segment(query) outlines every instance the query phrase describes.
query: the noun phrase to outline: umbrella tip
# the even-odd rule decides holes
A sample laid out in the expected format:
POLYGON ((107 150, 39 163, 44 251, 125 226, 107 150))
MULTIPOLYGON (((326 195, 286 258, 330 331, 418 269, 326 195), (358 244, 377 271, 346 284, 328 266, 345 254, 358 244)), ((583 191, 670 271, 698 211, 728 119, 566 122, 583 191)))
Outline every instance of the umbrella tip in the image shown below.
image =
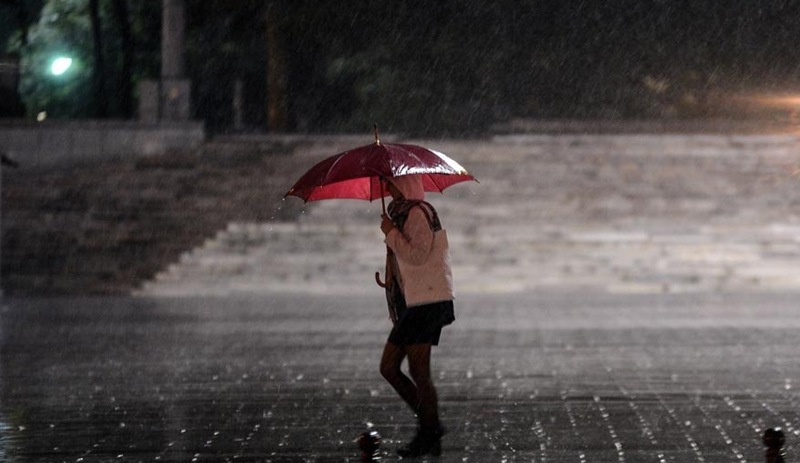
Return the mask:
POLYGON ((375 122, 373 125, 374 132, 375 142, 376 145, 380 145, 380 142, 378 128, 378 124, 375 122))

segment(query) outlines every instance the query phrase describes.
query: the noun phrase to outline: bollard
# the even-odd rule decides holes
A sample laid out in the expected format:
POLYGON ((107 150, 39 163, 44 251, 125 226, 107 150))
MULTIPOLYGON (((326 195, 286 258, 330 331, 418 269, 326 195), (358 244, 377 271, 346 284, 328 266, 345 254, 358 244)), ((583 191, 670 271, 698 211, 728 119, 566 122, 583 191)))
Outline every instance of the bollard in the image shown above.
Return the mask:
POLYGON ((380 447, 381 437, 377 431, 373 430, 362 433, 357 440, 359 448, 362 452, 361 457, 361 462, 378 462, 381 460, 379 452, 380 452, 380 447))
POLYGON ((767 449, 765 455, 765 463, 785 463, 785 453, 783 449, 783 446, 785 442, 785 437, 783 431, 779 428, 770 428, 765 431, 763 435, 763 442, 767 449))

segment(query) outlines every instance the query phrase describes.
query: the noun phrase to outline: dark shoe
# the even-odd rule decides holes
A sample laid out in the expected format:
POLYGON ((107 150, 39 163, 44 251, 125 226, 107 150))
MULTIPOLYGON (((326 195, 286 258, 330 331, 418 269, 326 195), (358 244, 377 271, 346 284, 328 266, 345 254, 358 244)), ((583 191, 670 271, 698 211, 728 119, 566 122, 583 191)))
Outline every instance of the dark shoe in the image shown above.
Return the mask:
POLYGON ((445 433, 443 428, 431 430, 419 430, 414 438, 406 447, 397 450, 398 455, 405 458, 414 458, 428 455, 437 456, 441 456, 441 438, 445 433))

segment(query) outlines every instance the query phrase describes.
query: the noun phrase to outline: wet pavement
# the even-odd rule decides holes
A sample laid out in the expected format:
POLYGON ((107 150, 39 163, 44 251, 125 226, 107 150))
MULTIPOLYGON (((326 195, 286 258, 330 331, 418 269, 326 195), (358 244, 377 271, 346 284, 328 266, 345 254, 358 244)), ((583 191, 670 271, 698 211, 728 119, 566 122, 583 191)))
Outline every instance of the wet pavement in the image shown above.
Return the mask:
MULTIPOLYGON (((377 364, 389 326, 379 292, 356 296, 283 294, 214 298, 6 299, 0 320, 2 332, 0 375, 0 460, 14 462, 203 461, 318 462, 359 461, 355 437, 365 430, 376 429, 383 437, 384 461, 397 461, 392 452, 413 433, 414 418, 379 376, 377 364)), ((540 292, 535 294, 464 294, 457 303, 457 322, 447 329, 433 357, 446 435, 441 462, 662 462, 763 462, 761 435, 767 427, 781 426, 787 431, 789 461, 796 461, 800 427, 800 359, 798 293, 616 295, 605 293, 540 292)))
MULTIPOLYGON (((800 432, 800 346, 797 335, 800 324, 800 181, 795 174, 800 163, 800 138, 794 135, 639 135, 551 135, 418 142, 454 156, 482 181, 449 188, 444 197, 431 196, 450 234, 458 299, 456 324, 446 329, 433 361, 446 435, 441 462, 764 462, 761 433, 778 425, 786 430, 788 461, 797 461, 800 432)), ((378 202, 334 201, 307 205, 294 221, 283 210, 300 206, 272 199, 268 222, 234 222, 166 268, 131 296, 114 298, 5 299, 0 312, 0 462, 68 462, 155 461, 346 462, 360 459, 354 438, 371 428, 383 435, 383 461, 397 461, 393 451, 414 433, 414 418, 378 374, 378 362, 389 328, 383 297, 371 278, 383 261, 378 202)), ((352 140, 311 140, 275 162, 307 164, 352 145, 352 140)))

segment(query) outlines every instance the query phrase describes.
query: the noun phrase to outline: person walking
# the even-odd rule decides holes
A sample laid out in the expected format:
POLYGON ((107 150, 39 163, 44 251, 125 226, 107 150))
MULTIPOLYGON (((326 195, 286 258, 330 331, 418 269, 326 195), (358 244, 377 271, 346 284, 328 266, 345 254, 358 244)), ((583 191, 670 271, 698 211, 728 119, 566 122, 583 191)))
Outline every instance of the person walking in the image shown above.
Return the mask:
POLYGON ((455 320, 453 300, 454 296, 447 234, 442 228, 436 210, 424 200, 424 190, 421 177, 414 175, 386 178, 385 185, 393 199, 382 218, 381 227, 387 247, 386 278, 385 287, 393 325, 384 348, 380 366, 381 374, 418 417, 419 425, 415 437, 404 447, 398 450, 399 456, 416 457, 430 454, 438 456, 441 452, 441 441, 444 431, 439 419, 437 392, 431 377, 431 349, 439 343, 442 328, 455 320), (410 378, 401 371, 401 363, 407 358, 410 378))

